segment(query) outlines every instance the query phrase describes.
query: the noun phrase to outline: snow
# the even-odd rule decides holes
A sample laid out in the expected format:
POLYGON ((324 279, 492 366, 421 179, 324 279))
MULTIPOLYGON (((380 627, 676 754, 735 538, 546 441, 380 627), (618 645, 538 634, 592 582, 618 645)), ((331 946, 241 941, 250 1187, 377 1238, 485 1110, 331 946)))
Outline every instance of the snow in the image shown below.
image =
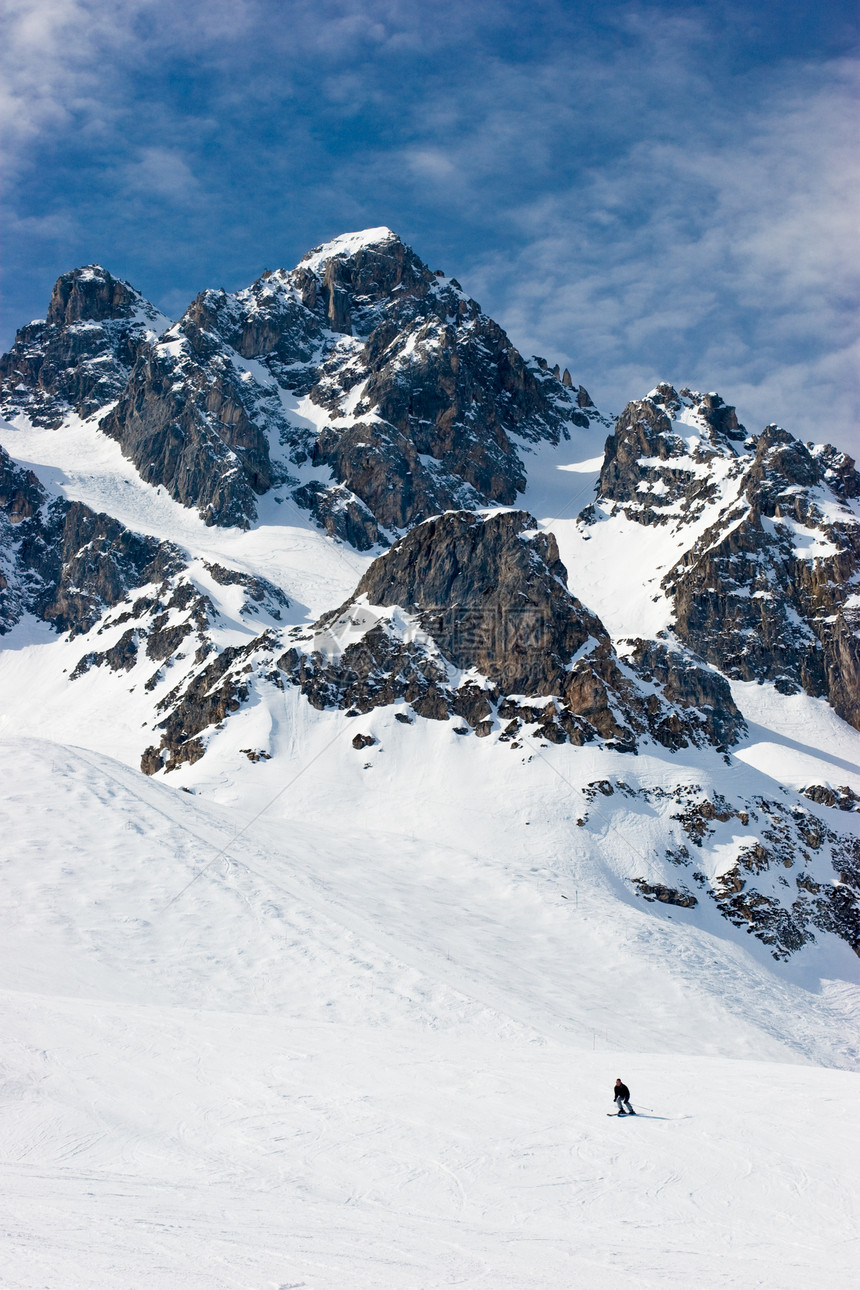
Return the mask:
MULTIPOLYGON (((826 1001, 749 954, 678 923, 678 971, 666 973, 666 945, 646 929, 647 915, 623 904, 607 919, 611 895, 574 878, 565 901, 537 857, 480 854, 486 819, 474 782, 462 786, 478 811, 465 848, 437 841, 439 758, 397 830, 380 830, 372 808, 344 832, 331 769, 327 799, 313 786, 314 813, 292 791, 230 847, 256 802, 231 811, 144 778, 101 755, 18 738, 0 745, 3 835, 17 840, 0 869, 9 932, 0 949, 0 993, 4 1038, 0 1063, 4 1286, 184 1290, 301 1286, 321 1290, 414 1290, 465 1283, 526 1290, 583 1284, 602 1290, 631 1286, 848 1287, 855 1271, 857 1075, 816 1065, 774 1032, 837 1034, 848 1022, 837 982, 826 1001), (607 1121, 611 1085, 619 1074, 630 1085, 639 1118, 607 1121)), ((335 759, 345 775, 350 748, 335 759)))
POLYGON ((346 600, 373 557, 327 539, 292 501, 286 488, 272 490, 258 501, 258 523, 248 531, 206 525, 197 512, 174 501, 164 488, 146 484, 115 442, 99 431, 96 424, 71 415, 60 431, 35 427, 23 419, 16 425, 0 420, 0 443, 22 465, 34 470, 48 491, 108 513, 133 530, 173 543, 201 558, 261 576, 286 590, 294 606, 294 614, 285 621, 312 621, 325 610, 346 600))
POLYGON ((541 527, 555 535, 571 591, 589 608, 598 614, 615 640, 641 636, 656 636, 671 620, 671 607, 660 593, 660 578, 676 561, 687 543, 667 525, 643 526, 618 514, 611 523, 579 524, 576 516, 592 502, 602 463, 606 428, 598 424, 587 431, 573 431, 572 441, 555 447, 547 444, 524 456, 528 472, 528 487, 519 505, 536 516, 541 527))
POLYGON ((748 722, 749 735, 733 752, 738 759, 770 776, 776 781, 799 789, 812 784, 822 784, 829 787, 848 786, 860 792, 860 733, 838 718, 826 701, 803 694, 782 695, 769 683, 732 681, 733 698, 748 722))
POLYGON ((793 537, 793 554, 799 559, 822 559, 839 555, 839 549, 832 541, 828 540, 820 530, 808 528, 789 516, 782 516, 775 521, 763 516, 761 522, 765 531, 772 534, 777 532, 778 526, 787 530, 793 537))
MULTIPOLYGON (((359 717, 313 710, 294 687, 258 683, 252 701, 208 737, 206 756, 160 780, 137 771, 162 689, 143 690, 152 661, 118 677, 98 667, 69 683, 81 655, 113 645, 124 625, 67 640, 27 617, 4 638, 0 661, 0 838, 0 1011, 0 1185, 7 1216, 0 1229, 4 1288, 87 1290, 423 1290, 455 1284, 533 1290, 711 1286, 781 1290, 851 1286, 856 1276, 858 993, 856 955, 829 933, 781 964, 703 898, 696 910, 642 904, 631 883, 659 878, 679 786, 739 801, 816 783, 860 789, 860 737, 822 701, 756 684, 732 684, 750 731, 725 762, 710 750, 643 747, 636 758, 605 749, 458 737, 455 722, 398 723, 394 706, 359 717), (631 1086, 638 1119, 604 1123, 617 1075, 631 1086), (584 789, 599 780, 617 786, 611 802, 584 789), (272 760, 250 764, 245 749, 264 749, 272 760), (377 741, 356 751, 357 732, 377 741)), ((259 522, 247 532, 214 528, 141 478, 94 423, 73 418, 58 431, 0 424, 0 442, 56 493, 107 512, 137 531, 178 543, 222 616, 213 634, 222 645, 250 639, 238 589, 212 580, 207 561, 268 578, 291 597, 284 621, 304 625, 348 599, 371 559, 320 534, 279 488, 260 500, 259 522)), ((693 523, 640 526, 618 514, 578 525, 599 473, 607 426, 598 423, 559 445, 522 446, 530 487, 521 502, 557 540, 573 589, 618 640, 655 635, 669 624, 659 580, 733 496, 728 464, 713 466, 719 496, 693 523)), ((314 644, 338 649, 381 619, 397 634, 421 637, 408 614, 360 603, 314 644)), ((710 877, 726 871, 752 833, 735 816, 718 824, 695 859, 710 877)), ((310 255, 310 266, 395 235, 382 228, 337 239, 310 255)), ((317 406, 285 395, 281 406, 295 423, 322 425, 317 406)), ((816 807, 819 818, 856 835, 860 817, 816 807)))
POLYGON ((381 226, 341 235, 307 253, 300 262, 300 266, 308 268, 314 272, 319 271, 328 260, 337 256, 349 256, 369 246, 375 246, 398 240, 397 236, 389 227, 381 226))

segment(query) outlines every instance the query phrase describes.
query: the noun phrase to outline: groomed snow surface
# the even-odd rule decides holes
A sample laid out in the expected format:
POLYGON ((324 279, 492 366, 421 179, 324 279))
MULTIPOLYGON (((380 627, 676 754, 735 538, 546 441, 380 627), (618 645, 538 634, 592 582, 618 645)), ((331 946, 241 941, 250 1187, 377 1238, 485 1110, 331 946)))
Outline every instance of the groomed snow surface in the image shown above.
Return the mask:
MULTIPOLYGON (((7 635, 0 657, 0 909, 0 1154, 2 1290, 427 1290, 454 1285, 503 1290, 730 1287, 740 1290, 840 1289, 857 1283, 858 959, 830 934, 779 965, 762 944, 729 926, 706 901, 696 911, 643 904, 630 887, 665 842, 665 821, 640 797, 586 800, 581 786, 600 779, 665 790, 697 782, 704 792, 772 797, 811 782, 860 788, 860 738, 819 701, 757 685, 733 687, 750 729, 727 766, 710 752, 645 750, 636 759, 592 748, 512 747, 455 735, 452 722, 398 723, 391 708, 358 719, 315 711, 292 689, 263 694, 212 735, 205 758, 157 783, 136 771, 153 700, 132 679, 95 669, 71 684, 67 678, 90 642, 61 639, 28 620, 7 635), (616 1076, 631 1085, 637 1119, 606 1118, 616 1076), (251 765, 243 748, 268 748, 272 760, 251 765), (350 741, 360 730, 378 742, 358 752, 350 741)), ((2 426, 3 443, 54 491, 108 511, 138 531, 175 540, 197 558, 267 576, 291 596, 285 621, 307 623, 349 596, 370 558, 328 541, 277 492, 262 500, 259 524, 249 532, 215 529, 146 484, 92 424, 74 422, 59 433, 2 426)), ((663 627, 666 608, 652 598, 678 541, 666 525, 635 563, 615 525, 576 526, 601 462, 602 428, 576 443, 530 453, 527 505, 556 536, 575 591, 622 638, 663 627)), ((831 826, 856 831, 859 817, 831 811, 831 826)))
MULTIPOLYGON (((349 766, 363 759, 341 738, 326 772, 312 769, 217 859, 258 804, 219 806, 155 781, 94 752, 28 739, 0 744, 0 833, 8 842, 0 872, 7 936, 0 947, 0 1147, 4 1212, 0 1256, 5 1290, 423 1290, 454 1285, 506 1288, 765 1287, 781 1290, 850 1286, 857 1270, 857 1075, 815 1063, 815 1050, 843 1045, 850 984, 832 980, 830 998, 761 955, 687 925, 663 923, 571 868, 568 885, 524 843, 529 825, 512 808, 504 821, 489 816, 511 791, 463 785, 488 823, 468 826, 461 846, 433 840, 432 815, 444 816, 441 746, 420 751, 429 775, 397 826, 386 833, 370 799, 364 819, 350 800, 349 766), (619 1074, 631 1086, 637 1119, 609 1118, 611 1085, 619 1074), (337 810, 338 780, 351 811, 337 810)), ((444 724, 426 723, 426 739, 451 740, 444 724)))

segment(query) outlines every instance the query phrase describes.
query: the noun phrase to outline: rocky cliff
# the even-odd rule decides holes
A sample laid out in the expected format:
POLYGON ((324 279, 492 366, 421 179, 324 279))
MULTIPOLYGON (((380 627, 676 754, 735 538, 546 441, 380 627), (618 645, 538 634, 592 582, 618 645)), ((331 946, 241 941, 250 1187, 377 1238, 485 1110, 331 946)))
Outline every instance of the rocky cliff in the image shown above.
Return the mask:
POLYGON ((73 636, 92 628, 108 608, 123 600, 130 589, 164 581, 184 565, 180 552, 174 546, 131 532, 110 516, 96 513, 80 503, 50 498, 33 472, 17 467, 0 447, 0 635, 5 634, 26 612, 73 636))
MULTIPOLYGON (((732 678, 771 681, 786 694, 800 689, 828 700, 843 719, 860 728, 860 608, 855 604, 860 568, 860 477, 851 458, 829 445, 804 445, 780 427, 769 426, 758 436, 749 435, 717 395, 699 395, 662 385, 644 399, 628 404, 607 443, 596 506, 603 515, 621 514, 638 524, 669 526, 685 550, 661 581, 674 606, 674 632, 680 641, 732 678)), ((582 518, 593 522, 598 511, 591 507, 582 518)))
POLYGON ((505 738, 582 744, 599 738, 624 751, 634 751, 642 737, 675 749, 699 742, 724 747, 736 740, 744 725, 723 678, 659 645, 619 660, 603 624, 570 593, 554 537, 538 532, 535 519, 521 511, 481 518, 470 512, 450 513, 419 525, 373 563, 347 604, 322 619, 283 656, 280 665, 315 705, 367 710, 402 701, 422 716, 439 719, 460 715, 479 736, 504 727, 505 738))
POLYGON ((310 252, 294 270, 270 272, 239 293, 209 290, 196 297, 180 321, 157 336, 149 324, 157 316, 133 290, 98 268, 78 270, 57 282, 47 322, 24 328, 1 370, 5 415, 20 411, 57 425, 70 406, 85 416, 102 411, 101 425, 149 483, 163 485, 181 504, 197 508, 210 524, 248 526, 256 518, 256 498, 277 482, 328 531, 362 550, 386 542, 393 533, 442 510, 493 503, 512 504, 525 485, 525 471, 516 443, 558 439, 600 417, 583 390, 541 362, 526 363, 500 327, 451 279, 430 269, 387 228, 341 237, 310 252))
POLYGON ((99 412, 123 393, 140 349, 170 322, 131 286, 96 264, 64 274, 54 286, 46 319, 28 324, 18 332, 12 351, 0 357, 0 412, 10 420, 22 414, 35 424, 57 427, 71 411, 85 418, 99 412))

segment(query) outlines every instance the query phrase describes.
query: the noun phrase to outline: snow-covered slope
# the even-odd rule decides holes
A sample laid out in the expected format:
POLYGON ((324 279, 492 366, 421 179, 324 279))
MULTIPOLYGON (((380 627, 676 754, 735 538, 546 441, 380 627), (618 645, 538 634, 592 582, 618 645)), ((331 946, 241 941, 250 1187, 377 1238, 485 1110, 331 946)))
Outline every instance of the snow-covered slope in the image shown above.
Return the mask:
POLYGON ((860 898, 859 479, 851 458, 829 445, 805 446, 774 426, 750 436, 721 398, 660 385, 612 421, 543 358, 526 362, 454 280, 430 271, 389 229, 340 237, 234 295, 204 291, 175 327, 98 265, 62 277, 45 322, 26 327, 0 369, 7 420, 0 424, 0 908, 0 997, 8 1041, 0 1058, 0 1151, 11 1212, 0 1257, 11 1286, 407 1288, 477 1283, 502 1287, 849 1285, 850 1130, 858 1058, 860 898), (602 1126, 618 1074, 648 1116, 602 1126))
MULTIPOLYGON (((99 755, 19 739, 1 746, 4 834, 17 840, 0 873, 10 930, 0 955, 4 1039, 0 1115, 6 1229, 1 1239, 5 1285, 163 1289, 279 1286, 416 1288, 483 1281, 502 1287, 741 1286, 805 1287, 821 1276, 840 1288, 851 1282, 857 1076, 816 1064, 842 1061, 851 1005, 845 984, 825 989, 683 921, 660 926, 573 864, 564 884, 521 845, 502 783, 480 845, 456 846, 438 838, 439 784, 449 760, 426 751, 431 774, 403 827, 386 833, 371 807, 345 835, 338 793, 291 789, 236 841, 238 813, 171 790, 99 755), (630 1083, 639 1118, 603 1125, 617 1074, 630 1083)), ((482 813, 478 780, 460 786, 482 813)))

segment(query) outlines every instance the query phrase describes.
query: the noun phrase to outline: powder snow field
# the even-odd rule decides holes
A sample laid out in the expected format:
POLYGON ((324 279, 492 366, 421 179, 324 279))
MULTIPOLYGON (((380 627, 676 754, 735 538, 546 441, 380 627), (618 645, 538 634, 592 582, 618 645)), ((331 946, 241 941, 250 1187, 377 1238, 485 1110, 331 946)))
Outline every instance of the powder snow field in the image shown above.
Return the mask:
MULTIPOLYGON (((848 951, 829 985, 813 984, 815 962, 776 970, 764 952, 679 923, 674 927, 617 898, 607 873, 575 877, 562 898, 557 867, 528 852, 514 811, 493 822, 476 783, 466 786, 489 824, 461 830, 461 845, 433 840, 427 826, 442 810, 440 774, 448 759, 425 747, 427 804, 386 834, 369 806, 346 830, 334 787, 310 811, 310 800, 340 779, 348 806, 354 752, 346 741, 328 751, 336 759, 299 794, 300 780, 218 860, 255 803, 220 806, 147 779, 102 755, 34 740, 2 743, 2 903, 9 932, 0 949, 0 1153, 4 1220, 0 1234, 3 1287, 84 1290, 284 1290, 427 1290, 436 1286, 551 1287, 848 1287, 857 1263, 857 1076, 815 1063, 851 1061, 853 992, 848 951), (606 1118, 615 1076, 630 1082, 640 1119, 606 1118), (213 860, 205 874, 173 901, 195 872, 213 860)), ((505 784, 492 790, 503 813, 505 784)))
MULTIPOLYGON (((205 758, 158 781, 137 771, 152 701, 135 679, 94 670, 71 684, 67 678, 90 642, 62 639, 29 619, 4 638, 0 659, 0 1010, 0 1285, 18 1290, 421 1290, 457 1285, 516 1290, 724 1287, 739 1290, 841 1289, 856 1284, 859 1005, 856 956, 829 934, 783 963, 704 904, 695 911, 642 904, 629 885, 665 837, 665 821, 641 798, 586 801, 580 786, 599 779, 667 790, 695 782, 706 792, 776 795, 811 782, 860 788, 860 737, 820 701, 751 684, 732 687, 750 729, 727 763, 710 751, 649 749, 634 758, 592 747, 512 747, 456 736, 449 722, 396 723, 392 708, 354 719, 313 710, 294 689, 261 694, 211 735, 205 758), (620 1074, 647 1115, 610 1120, 610 1087, 620 1074), (250 765, 246 748, 269 747, 272 760, 250 765), (350 741, 360 730, 378 741, 361 752, 350 741)), ((271 579, 291 596, 286 622, 307 622, 349 596, 371 557, 327 540, 273 490, 250 532, 210 528, 141 478, 91 423, 75 422, 58 432, 0 426, 1 441, 49 487, 194 553, 271 579)), ((576 594, 622 638, 664 625, 646 580, 674 558, 668 526, 636 530, 638 565, 614 525, 575 526, 600 466, 603 428, 526 456, 531 483, 523 502, 557 537, 576 594)), ((251 629, 231 618, 229 589, 210 588, 237 640, 251 629)), ((860 816, 841 812, 838 827, 860 829, 860 816)))
POLYGON ((202 559, 227 561, 232 567, 264 577, 288 590, 294 611, 283 621, 309 621, 347 597, 373 558, 346 545, 326 540, 306 514, 297 508, 285 490, 273 490, 258 501, 259 521, 250 531, 206 525, 197 512, 174 501, 163 488, 145 484, 131 462, 122 455, 119 445, 98 431, 97 418, 83 420, 71 414, 61 431, 32 426, 23 417, 15 427, 0 418, 0 443, 21 465, 34 470, 47 492, 86 504, 96 511, 107 513, 136 532, 175 543, 202 559))

